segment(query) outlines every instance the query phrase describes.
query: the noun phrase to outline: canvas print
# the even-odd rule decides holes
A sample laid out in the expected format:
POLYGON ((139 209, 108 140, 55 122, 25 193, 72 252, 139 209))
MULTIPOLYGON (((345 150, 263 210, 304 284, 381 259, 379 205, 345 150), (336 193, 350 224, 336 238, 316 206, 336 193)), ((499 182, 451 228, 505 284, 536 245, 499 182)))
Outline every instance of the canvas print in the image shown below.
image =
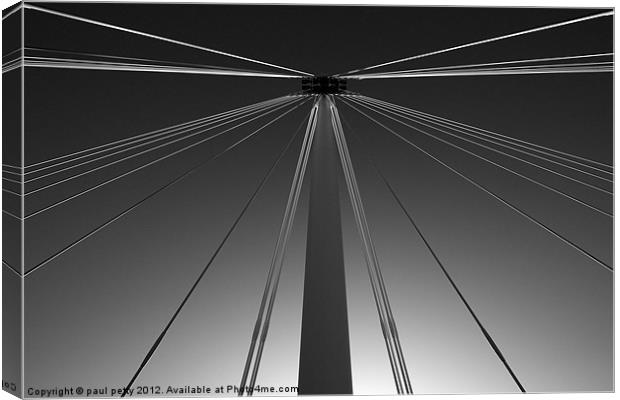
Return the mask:
POLYGON ((613 8, 371 6, 25 1, 4 9, 2 22, 3 332, 3 390, 21 398, 191 397, 609 392, 614 391, 613 262, 613 8))

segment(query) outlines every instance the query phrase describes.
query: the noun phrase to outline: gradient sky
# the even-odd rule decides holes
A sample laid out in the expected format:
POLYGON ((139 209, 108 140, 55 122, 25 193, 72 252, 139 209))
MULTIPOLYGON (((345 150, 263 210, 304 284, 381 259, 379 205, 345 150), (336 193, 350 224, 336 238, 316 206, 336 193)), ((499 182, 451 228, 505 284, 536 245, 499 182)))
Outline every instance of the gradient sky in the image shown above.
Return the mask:
MULTIPOLYGON (((613 283, 612 274, 397 138, 338 100, 363 200, 393 308, 415 393, 513 393, 517 388, 412 227, 366 159, 369 154, 380 167, 529 392, 604 391, 613 390, 613 283)), ((26 386, 42 387, 70 385, 124 387, 259 182, 309 112, 311 102, 306 102, 261 133, 179 183, 26 278, 26 386)), ((596 13, 593 9, 263 6, 38 3, 44 7, 226 51, 317 74, 333 74, 402 57, 596 13)), ((241 78, 129 72, 27 69, 25 76, 25 141, 26 165, 101 144, 280 96, 301 89, 297 79, 241 78)), ((223 385, 238 384, 301 143, 298 136, 219 254, 135 385, 223 385)), ((405 79, 352 82, 350 90, 610 164, 612 160, 612 74, 562 75, 405 79)), ((27 270, 202 160, 216 154, 278 115, 280 111, 26 221, 27 270)), ((612 263, 612 220, 448 147, 384 117, 371 115, 556 229, 608 263, 612 263)), ((340 184, 354 394, 391 394, 395 391, 345 184, 340 184)), ((266 70, 260 66, 34 11, 26 10, 26 47, 32 47, 266 70)), ((304 187, 285 261, 285 268, 258 379, 260 385, 297 385, 309 188, 304 187)), ((612 51, 612 18, 607 18, 393 67, 397 69, 604 52, 612 51)), ((31 212, 165 154, 164 149, 27 197, 26 212, 31 212)), ((497 158, 505 165, 609 209, 610 199, 514 162, 497 158)))

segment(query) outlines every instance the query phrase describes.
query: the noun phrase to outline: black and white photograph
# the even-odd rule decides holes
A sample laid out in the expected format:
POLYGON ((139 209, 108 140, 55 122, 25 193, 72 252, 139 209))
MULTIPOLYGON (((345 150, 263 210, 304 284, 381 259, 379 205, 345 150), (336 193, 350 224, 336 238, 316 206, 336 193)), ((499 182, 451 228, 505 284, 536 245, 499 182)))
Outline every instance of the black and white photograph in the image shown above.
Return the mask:
POLYGON ((614 392, 614 7, 555 2, 551 5, 415 3, 300 3, 69 1, 2 1, 2 398, 128 398, 348 396, 550 394, 610 394, 614 392))

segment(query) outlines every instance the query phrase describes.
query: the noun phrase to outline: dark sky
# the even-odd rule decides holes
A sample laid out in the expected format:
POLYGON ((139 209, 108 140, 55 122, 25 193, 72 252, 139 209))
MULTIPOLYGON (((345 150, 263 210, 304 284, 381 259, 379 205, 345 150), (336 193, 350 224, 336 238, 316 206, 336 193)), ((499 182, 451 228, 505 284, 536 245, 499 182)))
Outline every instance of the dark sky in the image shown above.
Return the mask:
MULTIPOLYGON (((491 37, 598 13, 597 9, 409 7, 270 6, 40 3, 45 7, 256 59, 316 74, 332 74, 491 37)), ((611 160, 612 149, 605 137, 611 129, 611 74, 570 75, 557 76, 459 77, 351 82, 351 89, 475 125, 607 162, 611 160)), ((97 73, 106 82, 103 93, 90 78, 94 73, 71 72, 69 79, 64 71, 52 71, 53 79, 32 69, 32 83, 41 76, 49 87, 41 88, 47 95, 60 96, 51 105, 35 110, 73 119, 76 130, 86 131, 90 115, 73 113, 72 102, 83 102, 80 96, 96 91, 99 95, 88 114, 114 106, 118 115, 168 108, 167 112, 157 112, 145 129, 170 121, 189 119, 206 108, 223 111, 234 106, 240 95, 257 100, 274 94, 298 90, 299 83, 293 80, 180 76, 164 77, 151 74, 97 73), (67 93, 66 79, 73 81, 76 87, 67 93), (127 92, 119 99, 117 93, 107 94, 115 89, 127 92)), ((27 10, 30 23, 26 28, 26 46, 264 70, 268 67, 49 15, 27 10)), ((603 18, 387 67, 391 70, 607 52, 612 52, 612 18, 603 18)), ((122 127, 110 125, 111 135, 121 134, 122 127)), ((28 157, 45 157, 34 151, 28 157)), ((53 144, 49 142, 48 151, 53 152, 53 144)))
MULTIPOLYGON (((597 9, 491 8, 434 7, 288 6, 248 5, 184 5, 142 4, 88 4, 44 4, 47 7, 143 31, 306 71, 317 75, 334 74, 415 54, 597 13, 597 9)), ((579 48, 581 42, 601 42, 583 34, 577 43, 571 40, 570 45, 579 48)), ((611 37, 607 37, 602 46, 610 44, 611 37)), ((514 41, 507 46, 519 46, 514 41)), ((73 42, 81 39, 73 37, 73 42)))

